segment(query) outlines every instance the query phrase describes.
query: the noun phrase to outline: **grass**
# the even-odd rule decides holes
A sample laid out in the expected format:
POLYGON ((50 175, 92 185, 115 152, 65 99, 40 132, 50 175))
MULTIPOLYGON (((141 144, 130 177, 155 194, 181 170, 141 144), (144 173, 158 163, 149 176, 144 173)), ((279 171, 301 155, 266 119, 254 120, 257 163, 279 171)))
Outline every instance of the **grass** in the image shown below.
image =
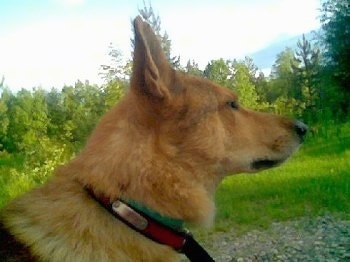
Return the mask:
POLYGON ((244 174, 226 178, 218 189, 216 196, 217 212, 215 229, 224 231, 233 227, 239 231, 244 231, 254 228, 266 228, 274 221, 282 221, 304 216, 314 216, 326 213, 340 213, 348 217, 350 213, 350 124, 334 129, 333 133, 324 134, 310 139, 294 157, 287 163, 278 168, 251 175, 244 174))
POLYGON ((5 205, 7 201, 11 198, 12 194, 10 191, 16 191, 20 190, 21 186, 16 187, 14 181, 15 180, 16 180, 12 175, 11 169, 12 170, 22 170, 23 168, 24 162, 24 158, 22 155, 16 154, 13 155, 5 153, 1 153, 0 156, 0 208, 4 205, 5 205), (12 190, 10 189, 13 188, 12 190))
MULTIPOLYGON (((13 155, 5 153, 0 153, 0 173, 3 169, 12 168, 22 168, 24 163, 24 157, 21 155, 17 154, 13 155)), ((0 174, 2 174, 1 172, 0 174)))

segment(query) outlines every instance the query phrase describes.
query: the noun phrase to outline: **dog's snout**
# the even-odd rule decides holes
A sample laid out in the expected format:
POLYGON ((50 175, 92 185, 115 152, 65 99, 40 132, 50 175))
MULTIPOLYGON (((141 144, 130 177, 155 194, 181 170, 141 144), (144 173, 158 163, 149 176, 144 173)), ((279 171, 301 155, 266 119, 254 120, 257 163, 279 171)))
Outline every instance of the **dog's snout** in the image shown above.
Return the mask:
POLYGON ((294 124, 294 129, 297 134, 301 140, 302 139, 305 137, 305 136, 308 130, 308 126, 307 125, 300 121, 296 121, 294 124))

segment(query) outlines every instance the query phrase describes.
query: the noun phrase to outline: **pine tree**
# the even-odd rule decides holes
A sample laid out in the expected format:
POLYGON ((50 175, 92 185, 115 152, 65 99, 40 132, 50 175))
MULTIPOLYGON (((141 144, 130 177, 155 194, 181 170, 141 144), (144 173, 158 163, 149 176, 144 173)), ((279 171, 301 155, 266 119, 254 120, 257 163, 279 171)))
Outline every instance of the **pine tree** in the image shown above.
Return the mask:
POLYGON ((326 0, 328 1, 323 1, 321 11, 321 19, 323 33, 323 37, 322 41, 325 53, 325 62, 329 70, 333 71, 333 75, 335 80, 338 84, 344 94, 344 98, 340 105, 345 116, 350 110, 350 32, 350 0, 326 0))
POLYGON ((297 43, 297 48, 295 52, 295 60, 297 63, 292 65, 294 74, 296 78, 298 89, 296 94, 294 94, 294 98, 301 100, 305 102, 307 110, 316 110, 316 104, 319 99, 321 91, 318 82, 319 82, 320 60, 320 50, 312 46, 310 42, 305 37, 303 34, 301 41, 300 39, 297 43))

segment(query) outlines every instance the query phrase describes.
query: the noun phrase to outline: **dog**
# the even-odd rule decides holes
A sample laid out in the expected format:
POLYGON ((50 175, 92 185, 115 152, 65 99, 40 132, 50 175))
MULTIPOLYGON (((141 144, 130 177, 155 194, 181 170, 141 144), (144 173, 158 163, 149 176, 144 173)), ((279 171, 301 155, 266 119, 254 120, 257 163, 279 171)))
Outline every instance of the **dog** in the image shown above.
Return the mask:
POLYGON ((213 223, 214 211, 213 193, 224 176, 246 172, 256 172, 281 164, 300 146, 307 131, 307 126, 301 122, 266 113, 251 111, 240 106, 237 94, 204 78, 188 75, 171 67, 161 47, 160 42, 150 26, 140 16, 134 20, 135 39, 132 75, 130 81, 130 89, 123 99, 100 120, 83 150, 67 164, 58 168, 46 184, 27 193, 10 202, 1 212, 1 261, 70 261, 74 262, 119 261, 177 261, 182 259, 181 251, 183 243, 166 245, 159 239, 173 231, 184 222, 196 225, 209 225, 213 223), (147 237, 147 226, 160 224, 161 234, 147 237))

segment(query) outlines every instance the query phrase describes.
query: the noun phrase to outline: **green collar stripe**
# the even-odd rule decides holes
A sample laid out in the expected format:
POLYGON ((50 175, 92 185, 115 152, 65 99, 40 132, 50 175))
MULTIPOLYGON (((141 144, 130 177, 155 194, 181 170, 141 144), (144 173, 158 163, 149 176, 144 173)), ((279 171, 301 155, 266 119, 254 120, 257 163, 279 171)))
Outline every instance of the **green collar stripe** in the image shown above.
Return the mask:
POLYGON ((141 203, 134 200, 133 200, 127 199, 129 200, 124 200, 126 203, 136 210, 141 212, 160 223, 165 225, 174 229, 179 229, 183 228, 184 221, 180 219, 177 219, 166 216, 164 216, 153 210, 147 207, 141 203))

